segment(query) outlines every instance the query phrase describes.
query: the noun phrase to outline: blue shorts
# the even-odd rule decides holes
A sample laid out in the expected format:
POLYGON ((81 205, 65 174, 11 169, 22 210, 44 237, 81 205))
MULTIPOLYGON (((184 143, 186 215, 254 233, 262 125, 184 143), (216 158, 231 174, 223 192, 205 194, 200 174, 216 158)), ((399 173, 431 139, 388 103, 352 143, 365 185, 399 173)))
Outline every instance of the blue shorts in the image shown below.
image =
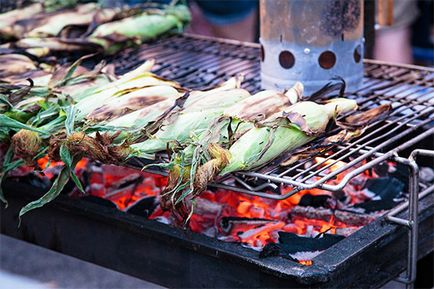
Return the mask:
POLYGON ((251 14, 258 6, 258 0, 194 0, 201 9, 205 17, 211 24, 220 25, 226 25, 234 23, 241 21, 251 14))
MULTIPOLYGON (((187 2, 194 1, 200 7, 202 11, 204 16, 211 24, 218 25, 226 25, 235 23, 241 21, 251 14, 258 6, 258 0, 190 0, 187 2)), ((154 2, 167 4, 171 2, 170 0, 124 0, 125 4, 134 5, 149 2, 154 2)), ((180 1, 181 4, 184 1, 180 1)))

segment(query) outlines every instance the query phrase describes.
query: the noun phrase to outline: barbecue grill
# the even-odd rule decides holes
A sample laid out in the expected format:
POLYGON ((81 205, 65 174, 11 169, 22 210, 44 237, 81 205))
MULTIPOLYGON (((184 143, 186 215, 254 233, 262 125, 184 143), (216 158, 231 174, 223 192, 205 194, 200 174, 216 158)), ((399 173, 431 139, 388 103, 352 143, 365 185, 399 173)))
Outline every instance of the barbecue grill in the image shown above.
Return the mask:
MULTIPOLYGON (((406 275, 399 280, 411 287, 415 279, 416 261, 432 251, 434 185, 424 185, 419 182, 418 163, 432 164, 432 136, 434 132, 434 69, 405 65, 395 65, 365 59, 365 74, 362 88, 345 96, 356 100, 363 111, 387 102, 393 106, 393 111, 387 120, 372 123, 361 137, 333 148, 333 152, 314 164, 310 164, 315 155, 294 164, 288 168, 282 168, 276 163, 253 172, 238 172, 209 186, 271 199, 283 200, 302 190, 316 188, 338 192, 355 176, 387 160, 392 160, 409 168, 409 199, 313 259, 313 265, 308 267, 277 257, 261 259, 252 251, 235 244, 226 243, 119 212, 111 208, 81 200, 71 200, 63 196, 46 207, 31 213, 23 219, 20 229, 16 230, 16 213, 27 199, 38 191, 23 183, 8 182, 5 188, 11 202, 11 208, 2 211, 2 232, 17 237, 142 278, 172 287, 203 287, 211 285, 218 287, 305 287, 313 288, 370 287, 378 286, 390 280, 406 269, 406 275), (333 183, 328 182, 344 171, 345 177, 333 183), (326 170, 342 161, 346 164, 333 171, 326 170), (283 194, 278 190, 283 186, 289 186, 293 189, 283 194), (408 249, 405 249, 407 229, 408 249), (407 259, 403 254, 407 250, 407 259)), ((225 79, 240 73, 246 75, 243 87, 253 92, 260 90, 260 45, 184 34, 161 39, 134 50, 127 50, 111 59, 120 74, 134 68, 147 59, 155 58, 157 62, 153 71, 159 75, 179 82, 188 88, 204 88, 213 86, 225 79)), ((134 158, 128 165, 141 168, 150 162, 134 158)), ((165 175, 164 171, 150 168, 149 171, 165 175)))

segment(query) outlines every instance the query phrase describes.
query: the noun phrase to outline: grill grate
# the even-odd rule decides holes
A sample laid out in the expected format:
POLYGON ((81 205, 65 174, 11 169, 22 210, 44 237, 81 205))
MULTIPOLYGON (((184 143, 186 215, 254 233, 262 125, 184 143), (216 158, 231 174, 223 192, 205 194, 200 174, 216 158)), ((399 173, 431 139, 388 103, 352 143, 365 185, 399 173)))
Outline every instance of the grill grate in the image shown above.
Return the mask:
MULTIPOLYGON (((276 165, 267 167, 255 172, 240 172, 211 186, 224 188, 272 199, 284 199, 303 189, 321 188, 333 191, 341 190, 351 178, 395 155, 399 152, 434 134, 434 69, 405 65, 393 65, 371 60, 365 60, 365 72, 364 83, 358 91, 350 93, 346 97, 356 99, 361 110, 366 110, 381 104, 392 104, 393 110, 387 121, 377 122, 369 125, 362 136, 336 148, 322 160, 312 165, 313 157, 298 162, 286 169, 276 165), (276 189, 282 185, 289 185, 294 188, 287 194, 276 193, 276 189), (331 172, 326 169, 336 165, 343 160, 346 164, 331 172), (330 180, 335 179, 341 172, 348 172, 343 178, 330 184, 330 180), (410 135, 422 128, 423 132, 408 141, 410 135)), ((120 74, 134 68, 149 58, 156 58, 156 65, 153 71, 159 75, 179 82, 186 87, 194 89, 211 87, 239 73, 243 73, 245 77, 243 87, 252 92, 260 90, 260 80, 259 45, 190 35, 182 35, 158 40, 150 44, 144 44, 137 50, 128 50, 112 60, 120 74)), ((136 165, 141 166, 143 162, 136 160, 136 165)))

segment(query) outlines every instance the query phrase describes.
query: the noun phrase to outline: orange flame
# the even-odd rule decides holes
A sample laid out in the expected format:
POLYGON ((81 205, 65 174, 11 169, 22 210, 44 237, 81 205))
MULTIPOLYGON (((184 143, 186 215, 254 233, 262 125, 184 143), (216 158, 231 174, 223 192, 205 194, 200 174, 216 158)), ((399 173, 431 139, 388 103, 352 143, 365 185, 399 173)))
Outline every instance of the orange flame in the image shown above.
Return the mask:
MULTIPOLYGON (((211 234, 220 237, 224 240, 243 243, 253 247, 260 248, 271 242, 278 242, 278 231, 314 236, 324 232, 335 234, 342 228, 358 229, 358 227, 348 225, 338 221, 332 215, 329 221, 296 216, 291 216, 291 210, 298 205, 302 197, 307 194, 333 196, 331 192, 320 189, 302 190, 287 199, 280 201, 245 195, 227 190, 207 191, 201 194, 199 199, 213 204, 218 210, 211 212, 194 213, 191 218, 189 224, 190 229, 194 232, 211 234), (223 230, 218 223, 225 217, 240 218, 227 229, 223 230), (250 220, 259 220, 256 223, 250 220)), ((87 193, 112 201, 121 210, 126 210, 138 201, 146 197, 158 197, 167 184, 167 178, 162 176, 143 172, 128 168, 104 165, 99 167, 92 165, 88 160, 84 159, 77 164, 76 171, 80 177, 83 171, 87 172, 87 193)), ((350 204, 355 204, 365 200, 366 196, 359 194, 363 184, 368 178, 377 177, 374 172, 365 172, 354 182, 349 184, 344 190, 350 204)), ((37 160, 40 169, 50 178, 54 177, 56 168, 64 164, 60 162, 51 162, 45 157, 37 160)), ((315 161, 323 166, 332 164, 325 172, 331 172, 343 167, 345 163, 341 161, 327 160, 321 157, 316 157, 315 161)), ((170 214, 157 207, 148 219, 164 218, 170 220, 170 214)), ((332 184, 340 181, 347 172, 338 174, 336 179, 328 182, 332 184)), ((313 264, 311 260, 299 260, 300 265, 310 266, 313 264)), ((290 186, 285 186, 281 188, 283 194, 292 190, 290 186)))

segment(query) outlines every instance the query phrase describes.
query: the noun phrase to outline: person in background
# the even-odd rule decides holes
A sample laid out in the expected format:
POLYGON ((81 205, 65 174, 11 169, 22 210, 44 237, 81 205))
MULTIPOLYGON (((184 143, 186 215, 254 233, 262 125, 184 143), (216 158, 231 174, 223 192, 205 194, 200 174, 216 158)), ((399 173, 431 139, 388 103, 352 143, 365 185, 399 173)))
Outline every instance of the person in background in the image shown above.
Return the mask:
POLYGON ((257 34, 259 22, 258 15, 259 0, 226 0, 224 1, 200 0, 189 1, 192 13, 192 21, 189 32, 216 37, 233 39, 241 41, 247 41, 252 42, 257 41, 257 34))
POLYGON ((418 16, 417 1, 411 0, 394 0, 393 15, 393 25, 381 27, 376 31, 375 39, 374 54, 374 58, 379 60, 398 63, 412 63, 413 61, 411 43, 411 26, 418 16))
MULTIPOLYGON (((258 13, 259 0, 187 0, 178 2, 182 3, 185 2, 189 4, 192 14, 192 21, 190 27, 187 31, 188 32, 204 35, 252 42, 257 41, 257 34, 259 22, 258 13)), ((149 2, 169 4, 174 1, 168 0, 99 0, 109 2, 122 2, 129 5, 134 5, 149 2)))

